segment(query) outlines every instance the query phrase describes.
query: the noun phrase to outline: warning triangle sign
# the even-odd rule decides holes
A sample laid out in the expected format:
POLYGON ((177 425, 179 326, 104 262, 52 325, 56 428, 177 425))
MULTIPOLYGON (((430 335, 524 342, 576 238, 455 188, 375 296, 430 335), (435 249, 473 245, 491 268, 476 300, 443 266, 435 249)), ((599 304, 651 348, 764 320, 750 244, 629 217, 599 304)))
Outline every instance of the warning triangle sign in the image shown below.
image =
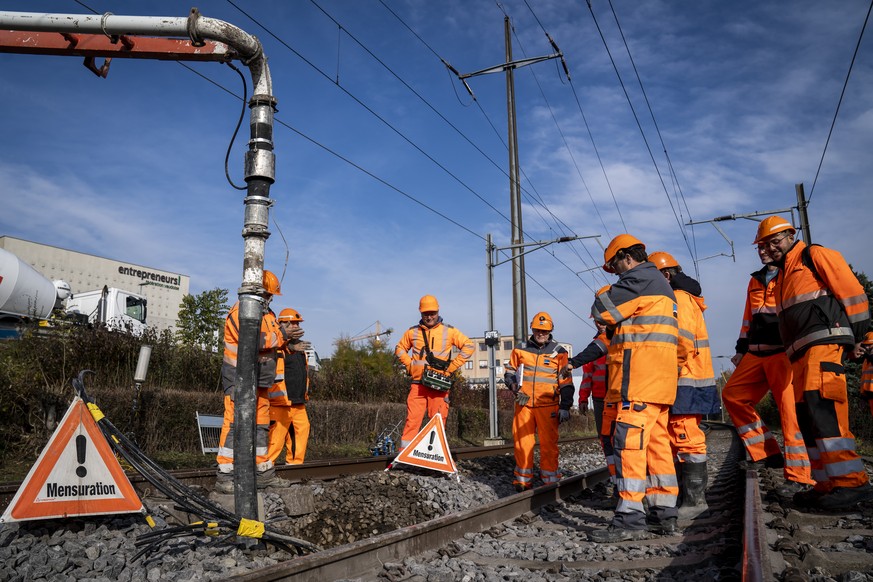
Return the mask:
POLYGON ((457 469, 449 451, 441 415, 437 413, 413 439, 396 457, 391 464, 402 463, 450 473, 457 473, 457 469))
POLYGON ((0 518, 0 523, 64 517, 141 512, 143 505, 83 400, 76 397, 13 499, 0 518))

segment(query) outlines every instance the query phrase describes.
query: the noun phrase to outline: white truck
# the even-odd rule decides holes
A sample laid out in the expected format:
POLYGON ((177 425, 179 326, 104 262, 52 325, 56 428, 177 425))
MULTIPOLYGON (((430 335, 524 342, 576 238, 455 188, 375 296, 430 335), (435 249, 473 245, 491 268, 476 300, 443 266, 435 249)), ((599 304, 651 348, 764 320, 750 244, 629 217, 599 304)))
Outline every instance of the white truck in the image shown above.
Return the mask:
POLYGON ((110 287, 73 294, 68 284, 62 280, 51 281, 11 252, 0 248, 0 337, 17 337, 19 324, 26 321, 50 322, 60 320, 69 320, 79 323, 104 326, 108 329, 127 332, 138 335, 145 331, 147 318, 147 299, 142 295, 110 287))

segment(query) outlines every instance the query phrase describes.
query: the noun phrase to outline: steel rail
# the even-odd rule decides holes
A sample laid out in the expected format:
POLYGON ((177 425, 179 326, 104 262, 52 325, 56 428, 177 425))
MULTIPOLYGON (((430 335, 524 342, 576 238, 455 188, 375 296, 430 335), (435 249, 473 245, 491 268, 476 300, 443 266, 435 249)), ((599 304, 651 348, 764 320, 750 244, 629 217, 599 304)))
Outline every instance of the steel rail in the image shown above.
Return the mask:
POLYGON ((233 580, 245 582, 264 582, 284 580, 331 580, 351 578, 374 574, 380 570, 385 562, 402 561, 405 557, 441 547, 467 533, 482 531, 531 511, 535 511, 547 505, 559 502, 579 494, 583 490, 609 478, 608 468, 604 467, 562 480, 555 484, 543 485, 532 490, 502 498, 481 506, 389 532, 377 536, 294 559, 242 575, 233 576, 233 580))

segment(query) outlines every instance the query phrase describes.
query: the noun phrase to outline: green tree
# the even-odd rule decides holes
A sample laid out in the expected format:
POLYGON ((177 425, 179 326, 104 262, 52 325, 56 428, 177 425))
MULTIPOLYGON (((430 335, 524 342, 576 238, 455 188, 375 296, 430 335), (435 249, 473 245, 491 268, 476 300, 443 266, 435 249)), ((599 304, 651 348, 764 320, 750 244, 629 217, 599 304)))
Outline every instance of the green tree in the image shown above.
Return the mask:
POLYGON ((228 295, 228 289, 215 288, 204 292, 195 296, 189 295, 184 296, 180 306, 179 317, 176 323, 176 340, 185 345, 199 347, 212 351, 217 351, 221 349, 223 342, 223 326, 229 307, 227 303, 228 295))
POLYGON ((396 365, 392 348, 383 343, 372 341, 360 347, 346 338, 341 337, 334 342, 336 350, 329 360, 324 361, 320 372, 314 379, 313 393, 318 393, 319 398, 325 400, 339 400, 361 402, 404 402, 407 395, 409 383, 405 373, 396 365))

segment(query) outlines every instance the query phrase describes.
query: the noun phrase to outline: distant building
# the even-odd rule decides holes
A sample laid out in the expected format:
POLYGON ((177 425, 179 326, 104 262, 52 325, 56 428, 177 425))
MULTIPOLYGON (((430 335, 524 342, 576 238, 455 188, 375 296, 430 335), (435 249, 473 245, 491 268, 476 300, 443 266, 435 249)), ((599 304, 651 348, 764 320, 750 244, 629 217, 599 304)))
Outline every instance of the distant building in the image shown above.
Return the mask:
POLYGON ((0 247, 12 253, 31 266, 48 279, 61 279, 70 284, 73 293, 101 289, 105 286, 113 287, 145 296, 148 300, 147 324, 158 330, 174 330, 182 298, 189 293, 190 276, 163 270, 33 242, 9 236, 0 236, 0 247))
MULTIPOLYGON (((461 369, 461 373, 467 381, 469 385, 487 387, 489 380, 489 370, 488 366, 489 358, 488 348, 483 337, 470 337, 475 347, 474 354, 461 369)), ((513 336, 509 335, 500 337, 495 348, 495 378, 498 385, 502 386, 505 367, 509 362, 510 357, 513 347, 513 336)), ((571 356, 574 355, 571 343, 558 343, 563 346, 571 356)))

